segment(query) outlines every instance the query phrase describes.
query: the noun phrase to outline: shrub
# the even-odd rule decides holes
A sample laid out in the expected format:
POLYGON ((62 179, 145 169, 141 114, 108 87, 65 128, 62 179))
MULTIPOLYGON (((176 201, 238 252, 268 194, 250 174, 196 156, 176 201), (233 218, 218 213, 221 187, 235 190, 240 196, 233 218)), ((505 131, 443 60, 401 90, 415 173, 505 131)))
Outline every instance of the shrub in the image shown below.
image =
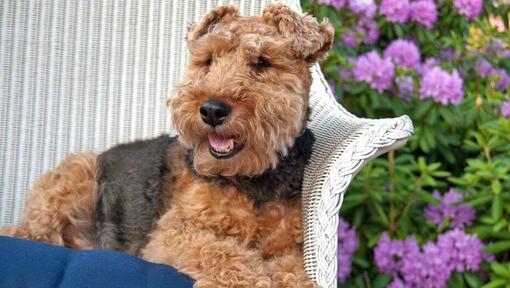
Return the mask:
POLYGON ((415 133, 404 148, 373 161, 363 169, 350 187, 341 210, 340 261, 339 281, 346 287, 510 287, 510 107, 509 85, 510 81, 510 2, 506 0, 483 1, 479 0, 380 0, 303 0, 303 8, 320 18, 328 17, 336 29, 336 43, 330 55, 321 65, 338 100, 349 110, 360 117, 381 118, 407 114, 413 119, 415 133), (349 249, 341 247, 349 242, 349 249))

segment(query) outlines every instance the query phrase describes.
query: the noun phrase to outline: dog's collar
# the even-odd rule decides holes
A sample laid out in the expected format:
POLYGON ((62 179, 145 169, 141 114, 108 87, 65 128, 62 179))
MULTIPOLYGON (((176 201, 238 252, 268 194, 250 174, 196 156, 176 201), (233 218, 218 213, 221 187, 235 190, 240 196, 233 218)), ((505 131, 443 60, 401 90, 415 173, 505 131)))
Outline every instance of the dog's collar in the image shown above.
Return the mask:
MULTIPOLYGON (((289 151, 295 148, 296 145, 300 143, 300 139, 308 135, 305 135, 305 133, 309 132, 312 138, 313 138, 312 142, 315 140, 312 133, 310 129, 306 127, 305 127, 301 129, 296 138, 296 140, 294 144, 289 150, 286 154, 281 151, 277 151, 277 156, 279 161, 285 161, 289 156, 289 151)), ((196 171, 193 164, 194 154, 194 147, 192 148, 187 150, 186 153, 186 163, 189 169, 197 176, 205 178, 211 178, 202 175, 196 171)), ((274 168, 269 168, 261 174, 257 176, 253 176, 256 177, 261 175, 274 168)), ((307 154, 311 154, 311 150, 310 149, 310 153, 304 153, 307 154)), ((224 177, 222 176, 213 176, 216 177, 224 177)), ((308 161, 309 157, 305 159, 308 161)))
MULTIPOLYGON (((296 137, 295 145, 288 149, 290 150, 293 149, 296 144, 305 133, 305 132, 309 130, 307 127, 304 127, 298 134, 296 137)), ((286 154, 281 151, 277 151, 278 160, 280 161, 285 160, 286 157, 288 157, 288 151, 286 154)), ((271 169, 270 167, 269 169, 271 169)))
POLYGON ((198 177, 207 179, 210 181, 216 181, 223 185, 231 185, 235 186, 241 191, 246 194, 253 200, 255 205, 258 206, 265 202, 279 200, 284 201, 294 199, 300 195, 301 189, 301 185, 305 166, 308 162, 311 156, 313 143, 315 139, 310 129, 304 128, 299 134, 293 146, 287 152, 285 156, 283 153, 278 153, 279 161, 276 168, 270 168, 260 175, 250 177, 246 176, 236 176, 232 177, 216 176, 208 177, 201 175, 194 169, 193 160, 193 149, 188 149, 186 157, 187 165, 194 175, 198 177))

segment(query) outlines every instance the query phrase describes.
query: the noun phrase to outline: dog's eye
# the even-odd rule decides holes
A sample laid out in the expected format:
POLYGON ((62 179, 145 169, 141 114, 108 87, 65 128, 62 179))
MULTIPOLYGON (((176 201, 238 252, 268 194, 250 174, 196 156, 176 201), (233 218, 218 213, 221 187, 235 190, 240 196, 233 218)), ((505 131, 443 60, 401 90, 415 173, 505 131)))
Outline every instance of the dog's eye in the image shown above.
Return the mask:
POLYGON ((210 66, 212 63, 212 58, 210 58, 206 60, 205 63, 206 66, 210 66))
POLYGON ((255 63, 252 65, 256 68, 261 69, 266 68, 270 66, 270 63, 265 59, 261 57, 259 57, 255 63))

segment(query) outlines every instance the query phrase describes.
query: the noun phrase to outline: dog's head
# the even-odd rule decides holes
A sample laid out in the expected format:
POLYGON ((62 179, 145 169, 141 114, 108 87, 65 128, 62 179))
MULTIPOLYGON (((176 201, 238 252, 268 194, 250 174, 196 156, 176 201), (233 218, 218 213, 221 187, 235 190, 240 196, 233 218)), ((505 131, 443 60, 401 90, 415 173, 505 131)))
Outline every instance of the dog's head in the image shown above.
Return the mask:
POLYGON ((311 77, 309 66, 326 55, 332 44, 334 31, 328 22, 319 23, 311 16, 300 15, 283 5, 275 4, 265 7, 262 16, 241 17, 236 8, 229 6, 215 7, 197 23, 190 25, 187 38, 191 59, 184 81, 177 85, 176 92, 168 101, 174 125, 182 143, 193 150, 193 163, 197 172, 205 176, 219 175, 226 176, 243 175, 254 176, 278 164, 278 153, 285 154, 306 124, 311 77))

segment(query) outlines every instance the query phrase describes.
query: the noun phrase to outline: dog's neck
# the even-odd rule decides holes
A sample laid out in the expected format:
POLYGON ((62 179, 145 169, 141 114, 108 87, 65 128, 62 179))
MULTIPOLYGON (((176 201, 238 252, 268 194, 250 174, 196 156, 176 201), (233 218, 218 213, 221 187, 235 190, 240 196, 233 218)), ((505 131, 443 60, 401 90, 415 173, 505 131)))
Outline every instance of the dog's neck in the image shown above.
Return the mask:
POLYGON ((279 154, 279 161, 276 168, 267 170, 263 173, 252 177, 244 176, 222 177, 224 176, 206 177, 201 175, 196 172, 193 167, 193 151, 189 149, 187 157, 188 166, 197 176, 201 177, 224 184, 236 186, 239 190, 246 194, 253 200, 255 205, 259 206, 264 203, 270 201, 290 201, 299 197, 301 193, 302 184, 304 173, 304 168, 311 156, 312 150, 312 146, 315 140, 312 132, 308 128, 304 128, 296 139, 295 144, 288 151, 287 155, 279 154))

